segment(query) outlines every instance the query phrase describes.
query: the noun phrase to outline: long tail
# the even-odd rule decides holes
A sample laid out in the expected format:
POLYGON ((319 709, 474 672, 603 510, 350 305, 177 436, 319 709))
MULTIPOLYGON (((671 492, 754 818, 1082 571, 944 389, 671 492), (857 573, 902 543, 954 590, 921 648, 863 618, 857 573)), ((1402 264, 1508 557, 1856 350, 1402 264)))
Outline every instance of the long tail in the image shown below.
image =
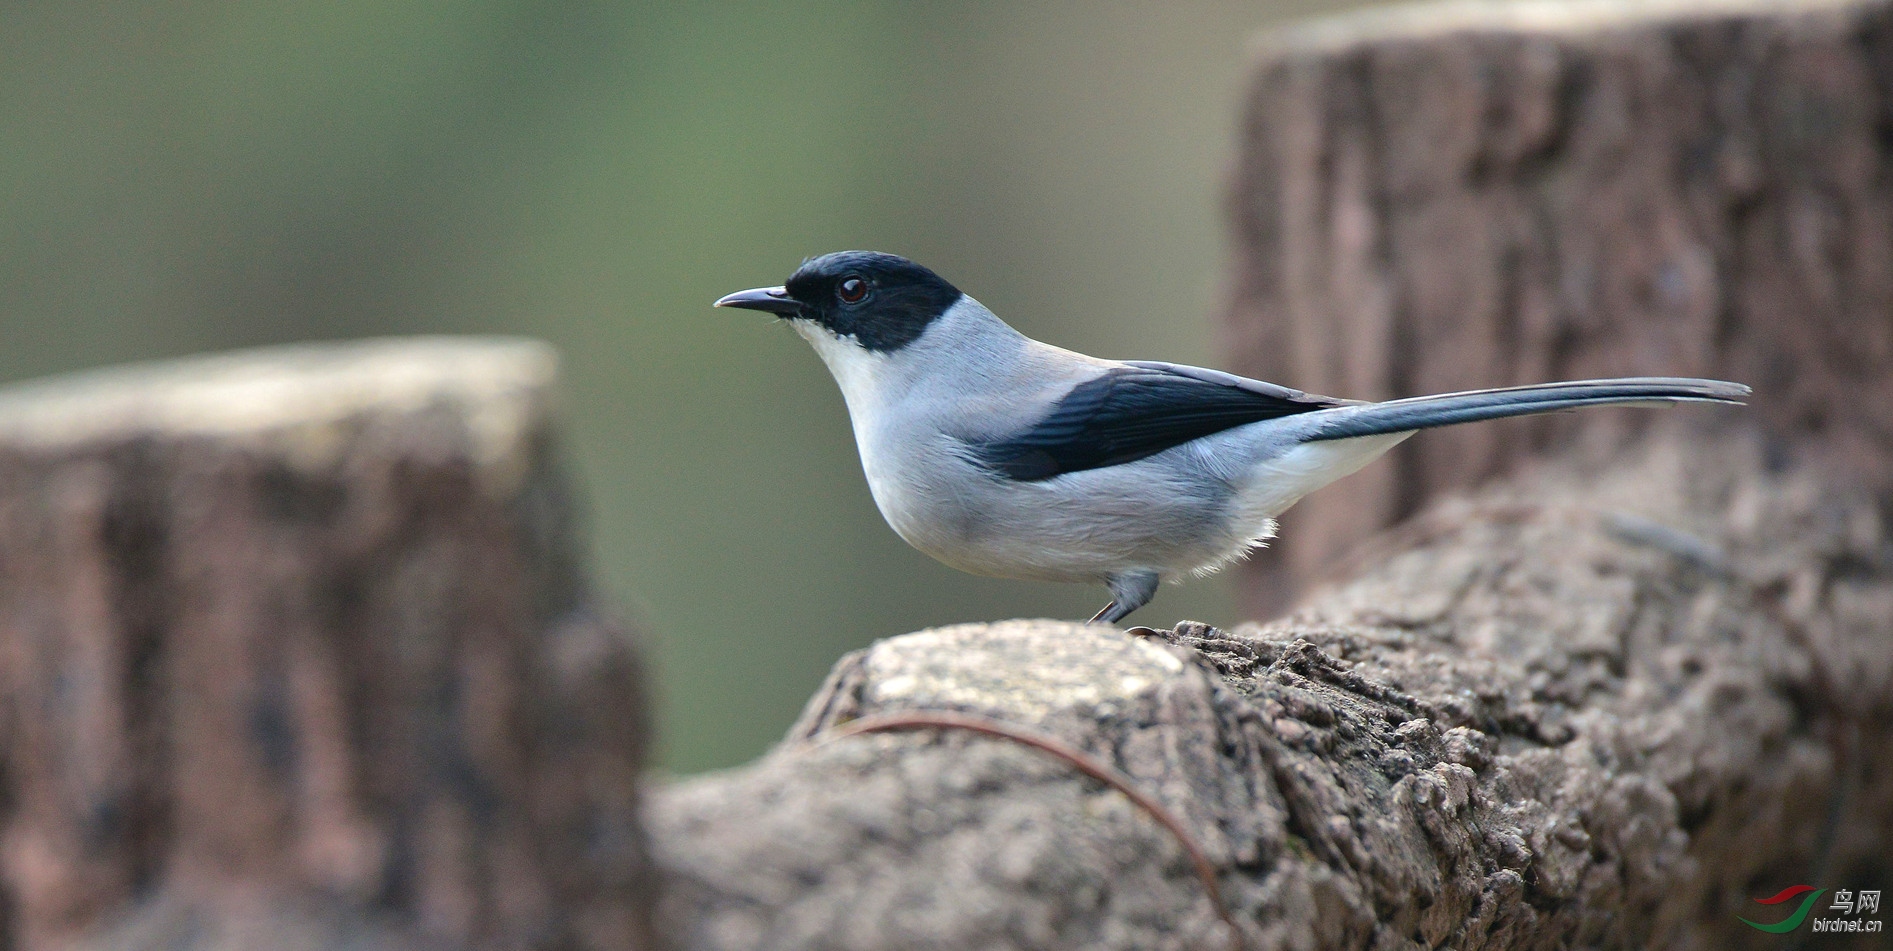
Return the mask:
POLYGON ((1448 425, 1600 405, 1654 405, 1684 402, 1742 403, 1751 391, 1746 385, 1705 379, 1648 377, 1576 381, 1482 390, 1409 398, 1325 410, 1315 414, 1326 418, 1303 439, 1310 442, 1403 432, 1448 425))

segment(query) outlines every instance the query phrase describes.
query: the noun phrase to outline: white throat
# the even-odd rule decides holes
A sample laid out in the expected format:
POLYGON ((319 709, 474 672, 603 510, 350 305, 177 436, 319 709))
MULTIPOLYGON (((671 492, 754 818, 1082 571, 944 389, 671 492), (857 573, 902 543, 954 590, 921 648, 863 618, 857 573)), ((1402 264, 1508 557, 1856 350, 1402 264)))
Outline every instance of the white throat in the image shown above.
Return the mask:
POLYGON ((791 322, 795 331, 809 342, 838 384, 852 417, 859 421, 881 391, 892 371, 893 355, 865 350, 852 339, 837 336, 824 327, 811 321, 799 320, 791 322))

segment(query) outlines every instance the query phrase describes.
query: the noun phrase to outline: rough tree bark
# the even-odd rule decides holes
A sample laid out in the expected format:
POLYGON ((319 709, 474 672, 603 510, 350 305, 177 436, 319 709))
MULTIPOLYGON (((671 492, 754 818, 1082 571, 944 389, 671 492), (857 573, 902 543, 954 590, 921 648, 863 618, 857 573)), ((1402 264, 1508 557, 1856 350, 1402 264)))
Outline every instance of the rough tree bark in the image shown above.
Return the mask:
POLYGON ((518 340, 412 340, 272 349, 108 371, 0 390, 0 894, 0 945, 21 948, 648 948, 649 867, 635 811, 647 728, 633 643, 591 605, 579 567, 573 508, 555 457, 548 414, 556 363, 547 347, 518 340))
POLYGON ((1323 573, 1338 580, 1282 622, 1223 631, 1189 624, 1145 638, 1054 621, 972 625, 896 637, 844 659, 782 746, 751 766, 655 793, 647 822, 669 882, 661 919, 683 948, 1218 947, 1227 935, 1180 842, 1123 794, 1028 745, 956 728, 848 736, 849 725, 911 711, 967 712, 1048 735, 1115 766, 1177 818, 1212 861, 1221 898, 1249 948, 1779 947, 1736 917, 1774 920, 1751 901, 1790 884, 1881 889, 1893 869, 1893 201, 1893 14, 1883 2, 1681 4, 1580 0, 1569 3, 1462 3, 1366 13, 1279 33, 1262 44, 1230 206, 1238 237, 1228 343, 1241 369, 1315 391, 1365 398, 1585 376, 1702 373, 1756 384, 1748 411, 1610 412, 1427 433, 1392 460, 1303 503, 1255 578, 1255 605, 1276 606, 1323 573))
POLYGON ((1781 940, 1740 925, 1737 914, 1770 921, 1750 900, 1795 882, 1874 889, 1893 877, 1893 542, 1877 500, 1808 468, 1770 472, 1756 437, 1675 438, 1569 465, 1433 509, 1385 545, 1362 573, 1281 622, 1224 632, 1192 624, 1142 640, 1114 630, 1048 621, 959 626, 893 638, 844 659, 782 746, 753 766, 656 791, 648 818, 657 856, 670 875, 664 916, 682 948, 1226 948, 1219 919, 1177 841, 1120 795, 1035 750, 985 736, 942 730, 820 741, 855 719, 917 709, 965 711, 1049 733, 1114 764, 1176 814, 1217 866, 1221 893, 1249 948, 1774 948, 1781 940))
MULTIPOLYGON (((1223 334, 1233 369, 1318 392, 1368 399, 1591 376, 1704 374, 1756 385, 1752 416, 1794 452, 1826 454, 1875 486, 1893 477, 1893 159, 1893 8, 1880 0, 1720 0, 1711 4, 1616 0, 1421 5, 1319 22, 1270 35, 1259 47, 1228 204, 1235 242, 1231 303, 1223 334)), ((1386 462, 1306 500, 1284 518, 1280 543, 1251 566, 1251 608, 1271 614, 1367 535, 1415 512, 1434 494, 1477 484, 1552 446, 1582 439, 1614 441, 1648 417, 1622 412, 1576 414, 1443 430, 1407 442, 1386 462)))

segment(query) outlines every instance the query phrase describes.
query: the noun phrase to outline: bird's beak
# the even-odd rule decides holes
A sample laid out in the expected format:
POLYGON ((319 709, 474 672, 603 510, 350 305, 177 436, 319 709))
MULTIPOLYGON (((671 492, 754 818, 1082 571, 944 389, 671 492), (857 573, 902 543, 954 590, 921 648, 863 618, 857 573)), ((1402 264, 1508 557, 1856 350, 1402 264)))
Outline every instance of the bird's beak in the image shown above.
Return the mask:
POLYGON ((741 291, 727 295, 714 302, 715 307, 734 307, 764 311, 786 316, 793 316, 800 313, 802 305, 790 296, 784 287, 759 288, 741 291))

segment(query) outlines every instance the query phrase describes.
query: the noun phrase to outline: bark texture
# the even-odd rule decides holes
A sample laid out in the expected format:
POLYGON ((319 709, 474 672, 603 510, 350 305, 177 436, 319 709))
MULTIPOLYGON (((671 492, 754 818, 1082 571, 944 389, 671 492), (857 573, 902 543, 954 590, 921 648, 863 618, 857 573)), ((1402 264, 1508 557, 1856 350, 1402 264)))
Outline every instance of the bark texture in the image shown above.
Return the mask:
POLYGON ((941 730, 823 740, 832 729, 867 716, 917 710, 968 711, 1051 734, 1114 764, 1179 817, 1218 867, 1220 888, 1248 948, 1775 948, 1781 940, 1738 923, 1737 915, 1772 921, 1752 900, 1796 882, 1869 889, 1893 876, 1893 542, 1877 500, 1805 468, 1769 472, 1758 437, 1653 440, 1635 454, 1554 469, 1439 506, 1384 543, 1368 568, 1281 622, 1226 631, 1190 624, 1143 639, 1114 630, 1046 620, 958 626, 892 638, 844 659, 781 747, 753 766, 656 791, 648 818, 657 856, 671 877, 663 917, 682 949, 1211 948, 1232 946, 1178 842, 1125 798, 1058 760, 1005 739, 941 730))
MULTIPOLYGON (((1879 487, 1893 484, 1893 112, 1893 7, 1881 0, 1720 0, 1711 4, 1627 0, 1530 0, 1520 3, 1444 3, 1368 12, 1275 33, 1259 44, 1228 204, 1234 239, 1232 297, 1223 327, 1232 369, 1320 393, 1366 399, 1609 375, 1698 375, 1745 381, 1758 390, 1752 413, 1788 452, 1821 454, 1879 487)), ((1412 439, 1383 463, 1308 499, 1284 516, 1279 544, 1250 567, 1250 608, 1271 615, 1367 535, 1412 514, 1437 493, 1480 483, 1557 444, 1622 438, 1648 419, 1623 410, 1458 427, 1412 439)))
POLYGON ((420 339, 274 349, 107 371, 0 391, 0 945, 21 948, 453 947, 625 949, 650 946, 648 864, 637 819, 638 777, 648 733, 635 649, 626 632, 593 610, 580 569, 573 506, 555 457, 549 414, 556 364, 548 348, 527 341, 420 339))

